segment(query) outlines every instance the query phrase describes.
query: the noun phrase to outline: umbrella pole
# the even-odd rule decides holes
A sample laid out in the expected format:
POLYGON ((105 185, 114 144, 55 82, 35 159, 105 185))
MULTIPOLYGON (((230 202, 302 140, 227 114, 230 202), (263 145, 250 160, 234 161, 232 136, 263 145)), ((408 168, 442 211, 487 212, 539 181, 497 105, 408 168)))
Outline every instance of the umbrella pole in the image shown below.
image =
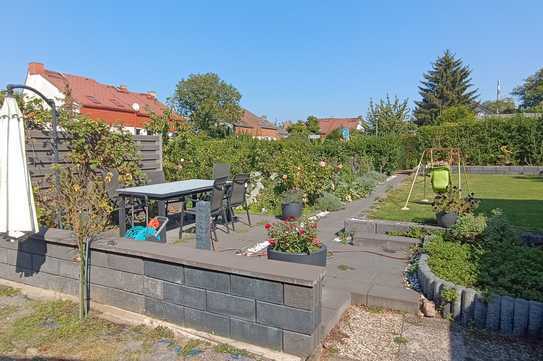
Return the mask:
MULTIPOLYGON (((60 170, 58 167, 59 161, 59 148, 58 125, 58 113, 54 99, 49 99, 39 91, 29 86, 25 85, 20 85, 8 84, 6 87, 8 95, 13 95, 13 89, 25 89, 30 91, 34 93, 40 97, 50 106, 52 115, 51 127, 52 129, 52 145, 53 161, 56 166, 53 170, 55 179, 55 185, 59 191, 60 189, 60 170)), ((57 226, 61 229, 63 228, 62 223, 62 213, 60 209, 57 212, 57 226)))

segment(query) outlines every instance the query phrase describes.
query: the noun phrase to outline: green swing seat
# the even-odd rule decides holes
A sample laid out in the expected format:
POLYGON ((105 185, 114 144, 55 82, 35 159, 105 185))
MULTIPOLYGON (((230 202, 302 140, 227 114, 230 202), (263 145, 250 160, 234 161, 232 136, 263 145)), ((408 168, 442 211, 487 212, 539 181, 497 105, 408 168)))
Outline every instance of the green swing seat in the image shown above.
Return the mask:
POLYGON ((437 166, 432 168, 430 173, 431 179, 432 188, 435 193, 442 193, 446 192, 451 180, 450 169, 448 166, 437 166))

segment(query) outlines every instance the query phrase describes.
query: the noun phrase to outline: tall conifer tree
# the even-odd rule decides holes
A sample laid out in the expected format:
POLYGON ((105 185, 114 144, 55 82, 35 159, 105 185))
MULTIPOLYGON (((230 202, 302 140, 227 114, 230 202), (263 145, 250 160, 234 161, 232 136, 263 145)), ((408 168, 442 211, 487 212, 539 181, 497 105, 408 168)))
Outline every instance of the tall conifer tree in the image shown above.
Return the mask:
POLYGON ((423 99, 415 102, 416 108, 414 112, 415 122, 419 125, 423 125, 434 124, 442 111, 448 107, 462 105, 474 109, 476 105, 477 93, 477 89, 473 89, 471 81, 471 70, 468 66, 464 65, 462 59, 456 58, 454 54, 447 49, 432 65, 432 69, 423 75, 424 78, 419 87, 419 93, 423 99))

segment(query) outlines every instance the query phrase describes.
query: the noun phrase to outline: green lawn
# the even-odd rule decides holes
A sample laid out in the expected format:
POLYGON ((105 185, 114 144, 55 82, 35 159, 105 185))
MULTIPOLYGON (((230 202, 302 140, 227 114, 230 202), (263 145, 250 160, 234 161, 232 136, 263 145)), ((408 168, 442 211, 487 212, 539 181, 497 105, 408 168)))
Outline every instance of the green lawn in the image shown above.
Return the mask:
MULTIPOLYGON (((475 197, 482 201, 477 211, 488 215, 493 208, 501 208, 513 224, 526 229, 543 229, 543 177, 516 175, 494 175, 472 174, 467 176, 467 188, 464 181, 463 190, 475 193, 475 197)), ((370 214, 370 218, 378 219, 419 222, 429 224, 435 223, 435 219, 431 205, 420 202, 423 198, 423 190, 424 180, 419 175, 407 211, 401 210, 407 197, 412 180, 412 176, 399 187, 388 194, 386 198, 377 204, 370 214)), ((428 193, 426 198, 431 202, 434 196, 428 178, 427 185, 428 193)), ((453 182, 457 185, 457 177, 453 174, 453 182)))

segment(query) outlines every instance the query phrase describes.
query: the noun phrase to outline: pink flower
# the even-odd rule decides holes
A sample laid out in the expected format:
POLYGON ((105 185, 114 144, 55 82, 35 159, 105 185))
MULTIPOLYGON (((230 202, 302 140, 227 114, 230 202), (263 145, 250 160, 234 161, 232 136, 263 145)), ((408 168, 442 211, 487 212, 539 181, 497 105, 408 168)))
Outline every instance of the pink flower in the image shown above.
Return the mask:
POLYGON ((275 246, 276 245, 276 241, 273 239, 269 239, 268 242, 271 246, 275 246))
POLYGON ((288 178, 288 177, 286 174, 282 176, 283 181, 284 180, 287 180, 288 178))
POLYGON ((320 161, 319 164, 321 167, 325 167, 326 166, 326 162, 324 161, 320 161))
POLYGON ((264 226, 265 229, 268 230, 272 227, 272 225, 268 223, 267 222, 264 226))

